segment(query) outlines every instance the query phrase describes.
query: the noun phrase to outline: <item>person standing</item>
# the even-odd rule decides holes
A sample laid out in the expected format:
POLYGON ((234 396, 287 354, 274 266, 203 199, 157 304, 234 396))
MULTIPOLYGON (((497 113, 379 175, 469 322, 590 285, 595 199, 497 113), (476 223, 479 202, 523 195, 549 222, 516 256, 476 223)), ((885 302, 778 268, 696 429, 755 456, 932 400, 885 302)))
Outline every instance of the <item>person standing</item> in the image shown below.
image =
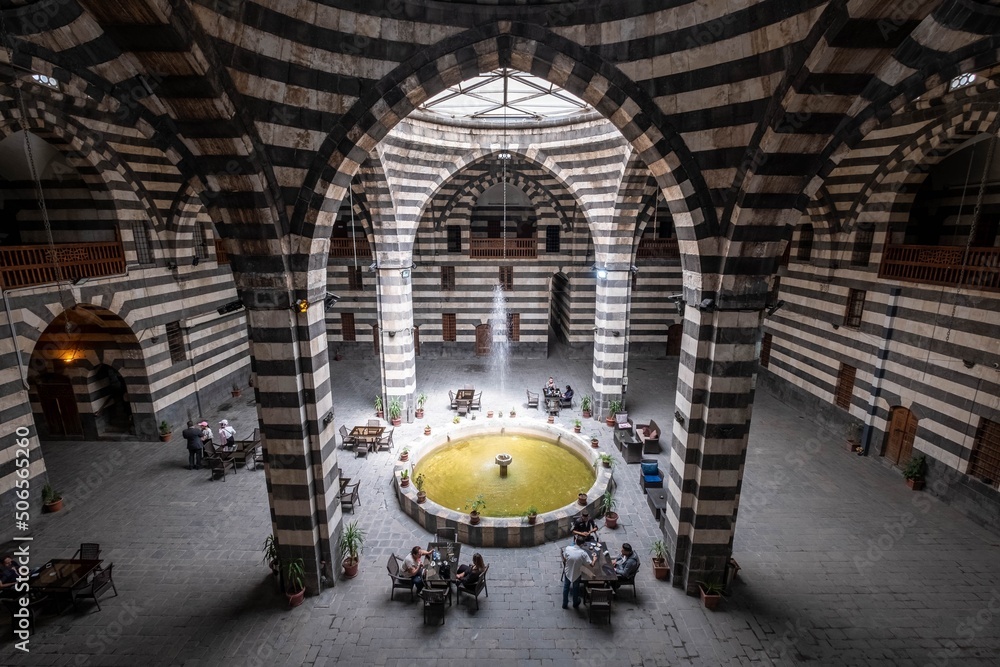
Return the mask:
POLYGON ((573 603, 574 609, 579 608, 581 602, 580 587, 582 575, 582 568, 589 563, 592 567, 596 562, 597 558, 596 553, 592 558, 581 546, 586 541, 583 537, 577 536, 576 543, 565 548, 563 552, 563 589, 562 608, 567 610, 570 592, 572 589, 573 603))
POLYGON ((202 440, 203 448, 209 444, 213 444, 213 434, 211 430, 207 421, 202 421, 197 424, 202 429, 202 440))
POLYGON ((220 447, 225 451, 229 451, 230 452, 235 450, 235 429, 230 426, 228 420, 224 419, 219 422, 220 426, 218 433, 220 438, 220 447))
POLYGON ((193 421, 187 421, 187 427, 182 433, 182 437, 186 440, 189 453, 189 464, 188 469, 200 469, 202 461, 203 448, 202 435, 202 429, 194 425, 193 421))

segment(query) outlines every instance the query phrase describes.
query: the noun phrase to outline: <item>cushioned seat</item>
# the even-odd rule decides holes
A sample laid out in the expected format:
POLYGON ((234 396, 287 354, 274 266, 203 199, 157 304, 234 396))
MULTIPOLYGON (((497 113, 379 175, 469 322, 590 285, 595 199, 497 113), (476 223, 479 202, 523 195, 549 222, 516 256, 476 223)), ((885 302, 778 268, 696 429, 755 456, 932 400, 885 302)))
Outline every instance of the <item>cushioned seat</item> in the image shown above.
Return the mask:
POLYGON ((663 488, 663 475, 659 468, 656 460, 644 459, 640 462, 640 485, 644 492, 649 488, 663 488))

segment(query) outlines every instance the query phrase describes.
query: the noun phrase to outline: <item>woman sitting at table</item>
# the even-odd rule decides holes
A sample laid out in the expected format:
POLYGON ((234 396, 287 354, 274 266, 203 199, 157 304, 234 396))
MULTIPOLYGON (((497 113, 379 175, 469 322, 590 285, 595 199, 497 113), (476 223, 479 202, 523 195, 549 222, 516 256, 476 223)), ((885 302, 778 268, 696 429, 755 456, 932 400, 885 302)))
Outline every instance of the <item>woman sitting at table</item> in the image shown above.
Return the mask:
POLYGON ((486 569, 484 560, 481 554, 477 552, 473 556, 472 565, 464 564, 460 566, 456 575, 457 583, 469 589, 474 588, 479 578, 486 569))
POLYGON ((566 385, 566 388, 562 395, 562 401, 567 402, 571 402, 574 395, 574 392, 570 385, 566 385))

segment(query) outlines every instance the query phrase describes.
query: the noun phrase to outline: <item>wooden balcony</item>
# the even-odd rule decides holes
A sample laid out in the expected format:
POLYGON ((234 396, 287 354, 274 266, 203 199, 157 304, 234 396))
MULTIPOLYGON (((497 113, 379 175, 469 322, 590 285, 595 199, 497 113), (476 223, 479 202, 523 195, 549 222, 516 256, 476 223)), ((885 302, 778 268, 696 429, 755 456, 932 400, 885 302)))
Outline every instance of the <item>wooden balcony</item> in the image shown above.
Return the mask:
POLYGON ((537 258, 537 240, 533 238, 509 238, 505 240, 501 238, 474 238, 470 238, 469 253, 469 258, 498 259, 514 259, 537 258))
POLYGON ((329 256, 332 258, 352 258, 356 256, 359 258, 370 259, 372 255, 369 243, 367 237, 358 237, 354 239, 350 238, 330 238, 330 251, 329 256))
POLYGON ((656 239, 647 238, 642 238, 637 249, 637 259, 679 259, 679 250, 677 238, 656 239))
POLYGON ((949 286, 961 286, 984 290, 1000 291, 1000 248, 970 248, 966 258, 966 248, 959 246, 888 245, 884 248, 878 277, 904 281, 949 286))
POLYGON ((0 283, 4 289, 53 283, 58 280, 54 259, 59 262, 63 280, 76 280, 80 278, 122 274, 125 270, 125 260, 121 243, 117 241, 102 243, 55 244, 54 249, 47 245, 29 245, 0 247, 0 283))

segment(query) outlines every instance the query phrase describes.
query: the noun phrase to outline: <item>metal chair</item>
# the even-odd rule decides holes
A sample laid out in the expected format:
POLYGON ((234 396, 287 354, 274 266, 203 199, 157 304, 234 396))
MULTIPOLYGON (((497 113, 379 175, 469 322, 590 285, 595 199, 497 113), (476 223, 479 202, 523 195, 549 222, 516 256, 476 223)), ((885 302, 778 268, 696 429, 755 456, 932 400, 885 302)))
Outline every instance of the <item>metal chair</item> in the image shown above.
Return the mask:
POLYGON ((97 543, 81 543, 80 547, 73 557, 74 560, 100 560, 100 545, 97 543))
POLYGON ((533 408, 538 409, 539 405, 539 394, 531 392, 530 390, 526 390, 527 396, 527 408, 533 408))
POLYGON ((340 490, 340 501, 343 509, 349 508, 353 513, 355 504, 360 505, 360 497, 358 489, 361 481, 359 481, 352 484, 347 484, 340 490))
POLYGON ((118 595, 113 582, 113 562, 105 569, 97 571, 93 576, 90 581, 76 587, 71 590, 71 594, 74 608, 79 598, 90 598, 94 600, 99 612, 101 609, 99 602, 99 597, 110 587, 114 592, 114 596, 118 595))
POLYGON ((458 405, 453 391, 449 389, 450 409, 455 410, 458 408, 458 405))
POLYGON ((367 425, 367 426, 372 427, 378 427, 382 426, 382 422, 381 420, 376 418, 377 419, 369 419, 367 425))
POLYGON ((619 577, 618 581, 613 585, 613 589, 616 591, 624 586, 632 586, 633 590, 633 601, 637 599, 637 592, 635 584, 635 577, 638 571, 641 567, 641 561, 631 577, 619 577))
POLYGON ((611 621, 611 610, 612 590, 603 586, 602 588, 594 588, 590 589, 589 622, 593 622, 595 617, 606 616, 610 625, 611 621))
POLYGON ((236 471, 235 460, 232 453, 226 453, 215 451, 213 443, 205 443, 203 462, 208 465, 211 471, 210 481, 220 477, 224 482, 227 469, 231 469, 235 475, 236 471))
POLYGON ((474 395, 474 397, 470 405, 470 410, 481 410, 481 398, 482 392, 479 392, 474 395))
POLYGON ((339 432, 342 439, 342 446, 344 449, 353 448, 357 445, 357 439, 351 436, 350 435, 346 425, 340 425, 339 432))
POLYGON ((464 594, 473 596, 476 601, 476 609, 479 609, 478 597, 484 590, 487 598, 488 596, 487 579, 488 571, 491 565, 487 565, 484 571, 483 571, 473 587, 468 587, 461 585, 457 586, 456 590, 458 600, 464 594))
POLYGON ((424 588, 419 595, 423 601, 424 623, 428 624, 428 618, 436 617, 440 618, 440 625, 443 625, 445 621, 445 601, 450 598, 450 589, 424 588))
POLYGON ((400 563, 403 562, 393 552, 389 558, 387 564, 388 573, 392 581, 390 595, 390 600, 392 600, 396 589, 408 589, 411 596, 411 602, 414 598, 414 583, 412 577, 401 575, 400 563))
POLYGON ((393 433, 394 429, 390 427, 379 439, 377 443, 377 449, 380 451, 384 449, 391 451, 394 445, 393 440, 393 433))
POLYGON ((457 542, 457 528, 438 528, 435 533, 437 540, 445 542, 453 543, 457 542))

